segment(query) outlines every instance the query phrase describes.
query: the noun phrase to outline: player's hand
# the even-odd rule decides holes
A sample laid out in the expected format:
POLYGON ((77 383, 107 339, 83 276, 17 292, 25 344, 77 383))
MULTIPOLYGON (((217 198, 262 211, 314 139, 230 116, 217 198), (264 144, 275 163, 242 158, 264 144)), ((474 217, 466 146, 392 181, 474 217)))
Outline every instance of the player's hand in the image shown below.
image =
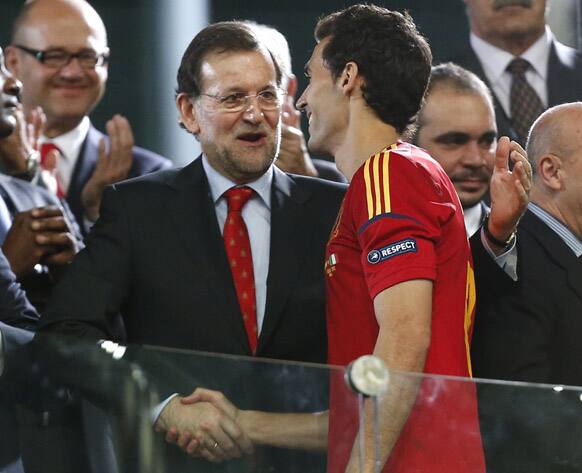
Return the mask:
POLYGON ((520 218, 526 210, 529 202, 529 195, 532 184, 532 169, 524 149, 516 141, 511 141, 506 137, 501 137, 498 142, 495 158, 495 163, 490 185, 491 211, 488 223, 488 228, 493 237, 501 241, 506 241, 516 229, 520 218), (509 161, 513 162, 513 171, 509 171, 509 161))
POLYGON ((133 159, 132 150, 134 143, 134 139, 131 127, 127 119, 120 115, 116 115, 106 123, 106 128, 109 138, 109 149, 107 149, 105 139, 101 140, 99 144, 99 156, 94 172, 82 190, 81 199, 87 218, 92 221, 97 221, 99 214, 99 209, 103 192, 106 186, 113 184, 127 178, 133 159))
POLYGON ((252 444, 237 423, 236 418, 207 401, 202 401, 197 395, 201 389, 197 389, 194 393, 186 398, 176 397, 169 402, 162 412, 156 424, 156 431, 166 431, 166 441, 177 444, 180 448, 190 455, 195 456, 201 456, 210 461, 215 463, 234 458, 239 458, 244 454, 252 452, 252 444))

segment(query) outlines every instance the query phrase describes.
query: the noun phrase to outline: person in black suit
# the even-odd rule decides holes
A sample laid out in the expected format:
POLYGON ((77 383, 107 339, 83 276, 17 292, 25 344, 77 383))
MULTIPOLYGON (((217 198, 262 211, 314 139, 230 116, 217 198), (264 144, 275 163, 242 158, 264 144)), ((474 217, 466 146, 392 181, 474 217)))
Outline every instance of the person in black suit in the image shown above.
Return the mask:
MULTIPOLYGON (((29 298, 39 311, 43 310, 58 275, 71 260, 82 245, 81 235, 73 217, 65 203, 61 203, 58 198, 46 190, 23 179, 0 173, 0 243, 12 270, 23 285, 29 298)), ((0 139, 0 163, 5 171, 31 179, 36 173, 34 166, 38 153, 35 149, 35 141, 34 136, 42 125, 42 117, 38 111, 33 111, 31 123, 26 123, 17 101, 22 86, 3 67, 3 54, 0 48, 0 61, 2 65, 0 87, 5 108, 11 115, 6 117, 13 126, 5 128, 3 135, 0 139), (30 129, 36 130, 32 133, 23 132, 30 129)))
POLYGON ((547 4, 546 0, 505 1, 497 0, 465 0, 471 31, 470 44, 467 44, 466 52, 458 57, 452 58, 454 62, 470 70, 487 82, 493 92, 499 134, 508 136, 524 145, 527 131, 536 116, 531 116, 526 127, 516 124, 511 109, 511 95, 512 75, 507 69, 514 58, 522 58, 528 61, 525 78, 539 99, 538 113, 542 112, 545 108, 582 99, 582 57, 581 53, 557 41, 546 24, 546 16, 547 4))
MULTIPOLYGON (((104 194, 100 217, 86 241, 86 247, 78 256, 59 285, 40 330, 134 343, 299 361, 326 362, 325 294, 322 268, 324 249, 345 191, 345 185, 313 178, 285 174, 273 166, 279 145, 282 98, 280 69, 248 27, 233 21, 209 26, 199 33, 186 50, 178 74, 177 104, 184 128, 198 137, 204 154, 182 169, 151 174, 109 187, 104 194), (221 234, 228 225, 226 192, 241 187, 253 189, 241 214, 248 230, 255 287, 257 346, 252 346, 252 330, 247 329, 241 309, 244 293, 239 297, 233 275, 234 261, 229 262, 221 234)), ((191 406, 182 406, 177 396, 163 408, 157 427, 184 426, 195 431, 200 422, 191 406)), ((219 428, 213 434, 216 443, 207 446, 233 456, 241 451, 227 440, 219 428)))
MULTIPOLYGON (((551 384, 582 385, 582 371, 579 364, 582 354, 578 335, 582 329, 582 223, 580 210, 582 202, 582 102, 553 107, 541 115, 530 131, 527 152, 535 167, 534 180, 529 208, 518 226, 518 282, 492 281, 486 267, 476 268, 476 279, 484 282, 490 293, 478 306, 472 348, 474 372, 477 377, 551 384)), ((582 465, 578 442, 582 420, 578 414, 579 393, 559 395, 551 391, 500 388, 496 386, 485 386, 480 393, 481 417, 489 471, 578 471, 582 465)))
POLYGON ((6 50, 6 63, 15 76, 23 82, 22 101, 26 113, 41 105, 47 120, 42 141, 46 145, 43 149, 50 149, 49 145, 58 147, 59 157, 56 163, 43 161, 55 173, 55 190, 66 198, 79 224, 85 229, 97 219, 101 195, 106 185, 131 177, 170 167, 170 161, 154 153, 133 146, 133 137, 130 125, 124 117, 116 115, 106 124, 108 138, 93 128, 87 116, 99 102, 104 93, 107 78, 109 50, 104 25, 97 12, 85 1, 50 0, 26 2, 15 22, 12 43, 6 50))

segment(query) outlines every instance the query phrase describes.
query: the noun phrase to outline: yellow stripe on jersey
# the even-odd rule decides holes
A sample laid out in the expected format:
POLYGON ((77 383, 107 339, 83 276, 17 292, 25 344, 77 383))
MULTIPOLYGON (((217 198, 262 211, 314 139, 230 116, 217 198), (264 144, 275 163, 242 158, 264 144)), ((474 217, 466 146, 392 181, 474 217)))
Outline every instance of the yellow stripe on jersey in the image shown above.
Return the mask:
POLYGON ((371 185, 370 174, 370 158, 365 162, 364 173, 364 177, 366 190, 366 194, 368 210, 368 218, 370 219, 374 216, 373 209, 373 205, 371 185))
POLYGON ((388 153, 383 153, 384 157, 383 162, 383 179, 384 201, 384 205, 386 214, 391 212, 390 190, 389 171, 389 166, 390 152, 386 152, 388 153))
POLYGON ((380 184, 379 165, 379 162, 383 154, 381 153, 376 155, 372 158, 373 164, 374 191, 376 205, 375 208, 375 216, 380 215, 382 212, 382 210, 380 184))
POLYGON ((368 218, 371 219, 375 216, 391 212, 390 185, 389 163, 390 153, 387 149, 369 158, 366 162, 364 168, 364 176, 368 213, 368 218))
POLYGON ((467 264, 466 298, 465 302, 466 304, 465 311, 464 330, 467 359, 469 373, 469 377, 472 377, 472 372, 470 350, 470 341, 469 339, 476 301, 476 293, 474 271, 469 262, 467 264))

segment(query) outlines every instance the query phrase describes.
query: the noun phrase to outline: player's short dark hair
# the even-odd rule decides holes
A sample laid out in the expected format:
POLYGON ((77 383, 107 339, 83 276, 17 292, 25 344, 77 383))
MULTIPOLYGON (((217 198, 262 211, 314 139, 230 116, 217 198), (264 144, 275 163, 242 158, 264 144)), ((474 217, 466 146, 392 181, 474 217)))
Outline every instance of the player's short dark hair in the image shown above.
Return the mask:
POLYGON ((323 62, 337 80, 348 62, 355 62, 364 80, 362 91, 365 100, 383 122, 391 125, 401 134, 409 124, 413 123, 421 105, 430 74, 432 56, 430 48, 426 40, 418 31, 411 17, 406 13, 400 13, 372 5, 355 5, 320 19, 315 28, 315 37, 318 42, 329 37, 331 39, 322 52, 323 62))
MULTIPOLYGON (((185 93, 193 97, 199 96, 201 92, 201 64, 210 53, 217 53, 243 51, 257 51, 263 48, 268 52, 267 48, 263 46, 250 28, 242 22, 234 21, 225 21, 210 25, 199 32, 191 42, 184 53, 178 70, 176 94, 185 93)), ((277 85, 281 84, 281 73, 278 64, 271 55, 276 71, 277 85)))

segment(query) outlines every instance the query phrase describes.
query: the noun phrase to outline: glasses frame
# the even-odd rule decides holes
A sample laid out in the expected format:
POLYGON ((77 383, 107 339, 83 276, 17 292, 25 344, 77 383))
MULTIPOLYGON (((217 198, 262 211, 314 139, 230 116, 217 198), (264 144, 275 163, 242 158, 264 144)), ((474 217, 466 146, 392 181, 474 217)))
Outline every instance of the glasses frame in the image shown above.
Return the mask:
POLYGON ((85 50, 77 53, 70 53, 59 48, 44 50, 39 50, 16 44, 15 43, 14 47, 32 56, 46 67, 55 68, 61 68, 67 66, 72 60, 76 58, 83 69, 94 69, 102 66, 108 63, 110 53, 108 48, 103 52, 99 53, 95 52, 97 59, 95 65, 84 65, 80 57, 89 50, 85 50), (63 53, 66 57, 66 61, 61 65, 46 65, 46 54, 55 51, 64 52, 63 53))
POLYGON ((199 96, 208 97, 215 100, 217 103, 219 110, 226 113, 239 113, 245 111, 249 108, 252 99, 257 97, 257 102, 261 110, 266 111, 274 111, 281 108, 283 104, 283 97, 288 93, 280 87, 276 87, 275 90, 264 90, 256 94, 245 95, 240 98, 244 100, 241 105, 234 108, 226 108, 222 102, 230 96, 240 94, 235 92, 225 95, 199 94, 199 96), (278 96, 280 102, 272 108, 269 106, 265 107, 261 102, 262 93, 263 94, 267 92, 274 93, 278 96))

